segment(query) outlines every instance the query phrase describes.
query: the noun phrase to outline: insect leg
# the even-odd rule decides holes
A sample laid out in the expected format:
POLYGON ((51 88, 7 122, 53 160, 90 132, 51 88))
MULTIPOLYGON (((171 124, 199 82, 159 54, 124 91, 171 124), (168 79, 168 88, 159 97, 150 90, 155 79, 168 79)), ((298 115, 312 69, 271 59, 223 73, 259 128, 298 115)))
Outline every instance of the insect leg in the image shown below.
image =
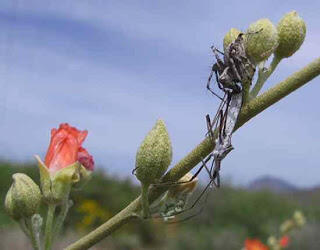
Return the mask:
POLYGON ((234 62, 233 58, 230 58, 230 61, 231 67, 235 77, 236 77, 236 80, 240 82, 242 81, 242 79, 238 71, 235 66, 235 62, 234 62))

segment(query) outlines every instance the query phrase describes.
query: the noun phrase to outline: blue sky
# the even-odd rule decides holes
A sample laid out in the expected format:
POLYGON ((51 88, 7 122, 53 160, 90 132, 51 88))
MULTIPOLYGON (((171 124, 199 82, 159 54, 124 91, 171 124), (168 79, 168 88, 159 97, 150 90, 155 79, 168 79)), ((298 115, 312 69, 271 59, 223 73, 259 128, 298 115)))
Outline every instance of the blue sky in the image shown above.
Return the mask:
MULTIPOLYGON (((88 129, 89 134, 84 146, 93 154, 98 168, 103 168, 109 173, 124 177, 129 176, 135 163, 135 155, 139 144, 158 118, 165 120, 172 140, 174 153, 173 164, 180 159, 202 140, 206 131, 205 118, 206 113, 214 114, 219 101, 206 91, 205 86, 213 59, 209 48, 213 43, 221 48, 224 35, 231 27, 245 30, 249 24, 261 18, 268 18, 276 24, 284 14, 296 9, 307 25, 307 37, 301 49, 292 57, 283 61, 266 85, 265 89, 282 80, 319 56, 320 33, 318 12, 320 3, 302 1, 133 1, 31 1, 11 0, 0 2, 0 75, 0 154, 1 158, 14 161, 33 161, 33 155, 38 154, 43 158, 47 149, 51 128, 56 127, 62 122, 67 122, 81 129, 88 129)), ((233 135, 234 150, 223 162, 222 176, 240 184, 245 184, 262 175, 274 175, 302 187, 309 187, 320 184, 319 154, 320 150, 320 122, 318 106, 319 77, 256 117, 233 135)))

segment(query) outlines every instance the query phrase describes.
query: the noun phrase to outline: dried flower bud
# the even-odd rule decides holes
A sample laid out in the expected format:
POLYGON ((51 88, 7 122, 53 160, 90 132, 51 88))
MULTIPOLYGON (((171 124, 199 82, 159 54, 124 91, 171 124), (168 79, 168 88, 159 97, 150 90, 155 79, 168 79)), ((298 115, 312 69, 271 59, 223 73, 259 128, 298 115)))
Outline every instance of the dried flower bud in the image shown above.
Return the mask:
POLYGON ((228 46, 230 44, 236 39, 241 32, 241 31, 235 28, 231 28, 227 34, 226 34, 224 38, 223 43, 223 44, 224 49, 225 51, 228 46))
POLYGON ((136 175, 139 181, 146 184, 152 184, 157 182, 167 170, 171 162, 172 158, 172 150, 170 138, 165 125, 162 120, 158 120, 155 125, 145 138, 137 152, 136 159, 136 175))
POLYGON ((175 197, 186 194, 191 194, 194 190, 196 187, 198 182, 198 178, 194 178, 191 182, 190 180, 192 179, 193 175, 189 172, 181 178, 179 179, 178 183, 180 183, 181 184, 173 185, 171 186, 169 190, 168 195, 172 197, 175 197))
POLYGON ((292 230, 295 226, 295 222, 292 220, 287 220, 281 224, 280 227, 280 231, 282 234, 286 234, 292 230))
POLYGON ((188 201, 198 182, 198 178, 195 178, 191 181, 190 181, 193 175, 190 173, 188 173, 181 178, 180 178, 177 184, 173 184, 162 199, 160 203, 162 207, 158 208, 158 209, 164 220, 167 221, 168 219, 172 219, 186 207, 188 201))
POLYGON ((246 33, 245 45, 247 54, 250 59, 256 64, 265 60, 274 52, 278 45, 278 35, 276 27, 272 23, 269 19, 261 19, 250 25, 246 33))
POLYGON ((277 26, 278 33, 279 37, 279 45, 275 51, 275 55, 280 58, 286 58, 292 56, 300 47, 304 41, 306 33, 306 26, 304 20, 300 17, 296 11, 291 11, 284 16, 280 21, 277 26))
POLYGON ((5 202, 5 206, 6 210, 10 216, 16 220, 18 220, 21 218, 28 218, 37 212, 41 202, 41 194, 40 190, 38 186, 30 177, 26 175, 21 173, 17 173, 12 176, 13 180, 13 183, 8 192, 6 196, 5 202))
POLYGON ((293 217, 293 218, 295 222, 298 227, 302 227, 306 222, 306 220, 302 212, 300 211, 295 211, 293 217))

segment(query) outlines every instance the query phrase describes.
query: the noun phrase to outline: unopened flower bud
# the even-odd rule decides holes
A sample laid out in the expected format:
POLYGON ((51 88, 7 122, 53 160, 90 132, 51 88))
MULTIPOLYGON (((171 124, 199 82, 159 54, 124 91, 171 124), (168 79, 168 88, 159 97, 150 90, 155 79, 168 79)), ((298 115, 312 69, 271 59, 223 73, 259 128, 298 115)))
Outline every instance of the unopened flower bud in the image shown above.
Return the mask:
POLYGON ((277 26, 278 33, 279 37, 279 44, 275 52, 275 55, 280 58, 286 58, 292 56, 300 47, 304 41, 306 33, 306 26, 304 20, 300 17, 296 11, 291 11, 284 16, 280 21, 277 26))
POLYGON ((280 227, 280 231, 282 234, 286 234, 292 230, 295 226, 295 225, 294 221, 291 220, 287 220, 281 224, 280 227))
POLYGON ((269 19, 261 19, 250 25, 246 33, 245 45, 247 54, 250 59, 256 64, 265 60, 274 52, 278 45, 278 35, 276 27, 272 23, 269 19))
POLYGON ((231 44, 238 36, 241 32, 241 31, 235 28, 231 28, 227 34, 226 34, 224 38, 223 43, 224 50, 226 50, 227 46, 231 44))
POLYGON ((68 196, 72 187, 80 186, 89 179, 90 175, 94 168, 94 159, 82 145, 88 133, 86 130, 82 131, 65 123, 61 123, 58 129, 51 129, 51 138, 49 147, 44 161, 43 163, 39 156, 36 156, 40 172, 41 189, 45 201, 50 204, 58 204, 65 200, 68 196))
POLYGON ((166 171, 171 163, 172 157, 172 150, 170 138, 165 125, 162 120, 158 120, 155 125, 145 138, 137 152, 136 159, 136 175, 138 179, 141 183, 150 184, 156 183, 162 176, 166 171))
POLYGON ((300 211, 295 211, 293 217, 293 218, 295 222, 298 227, 302 227, 306 222, 306 220, 302 212, 300 211))
POLYGON ((28 218, 37 212, 41 202, 41 194, 40 190, 38 186, 30 177, 26 175, 21 173, 17 173, 12 176, 13 180, 12 186, 10 188, 6 196, 5 202, 5 206, 6 210, 10 216, 16 220, 18 220, 21 218, 28 218))

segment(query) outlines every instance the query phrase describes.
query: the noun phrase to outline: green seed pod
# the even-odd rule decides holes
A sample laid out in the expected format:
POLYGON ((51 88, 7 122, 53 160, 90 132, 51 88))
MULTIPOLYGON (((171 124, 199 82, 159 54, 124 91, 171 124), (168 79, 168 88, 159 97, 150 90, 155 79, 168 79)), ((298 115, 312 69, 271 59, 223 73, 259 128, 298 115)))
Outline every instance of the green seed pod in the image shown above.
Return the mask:
POLYGON ((170 138, 165 125, 162 120, 158 120, 155 125, 145 138, 137 152, 136 159, 136 175, 138 179, 141 183, 148 184, 152 184, 157 182, 167 170, 171 162, 172 158, 172 150, 170 138))
POLYGON ((279 45, 275 51, 275 55, 280 58, 286 58, 292 56, 300 47, 304 41, 306 33, 306 26, 304 20, 300 17, 296 11, 291 11, 284 16, 280 21, 277 26, 278 33, 279 37, 279 45))
POLYGON ((238 36, 241 32, 241 31, 235 28, 231 28, 227 34, 225 36, 223 42, 224 51, 226 50, 227 46, 233 42, 238 36))
POLYGON ((7 212, 13 219, 18 220, 21 218, 30 218, 33 214, 37 213, 39 207, 41 202, 41 194, 40 190, 38 186, 30 177, 26 175, 21 173, 17 173, 12 176, 13 180, 13 183, 8 192, 6 196, 5 203, 5 207, 7 212))
POLYGON ((278 45, 278 35, 277 30, 269 19, 261 19, 250 25, 246 33, 245 45, 247 54, 250 59, 256 64, 265 60, 274 52, 278 45))

